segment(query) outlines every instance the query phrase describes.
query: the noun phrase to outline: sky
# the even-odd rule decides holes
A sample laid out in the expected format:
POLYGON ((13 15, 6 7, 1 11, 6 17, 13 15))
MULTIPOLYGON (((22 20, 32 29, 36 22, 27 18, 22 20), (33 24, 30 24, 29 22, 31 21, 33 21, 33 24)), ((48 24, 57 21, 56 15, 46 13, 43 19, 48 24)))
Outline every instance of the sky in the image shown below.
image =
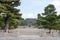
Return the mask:
POLYGON ((21 1, 21 5, 16 8, 20 9, 21 14, 22 12, 22 17, 25 18, 37 18, 37 14, 39 13, 43 13, 44 11, 44 9, 47 5, 52 4, 55 6, 58 16, 60 13, 60 0, 19 0, 21 1))

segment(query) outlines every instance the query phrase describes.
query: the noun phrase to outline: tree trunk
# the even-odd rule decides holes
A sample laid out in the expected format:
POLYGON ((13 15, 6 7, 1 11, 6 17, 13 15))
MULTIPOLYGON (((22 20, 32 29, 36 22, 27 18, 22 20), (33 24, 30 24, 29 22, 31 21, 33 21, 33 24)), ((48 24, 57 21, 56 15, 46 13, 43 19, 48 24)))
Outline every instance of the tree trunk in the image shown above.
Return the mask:
POLYGON ((5 32, 8 32, 9 28, 9 17, 8 15, 5 19, 5 32))
POLYGON ((51 29, 49 29, 49 33, 51 33, 51 29))

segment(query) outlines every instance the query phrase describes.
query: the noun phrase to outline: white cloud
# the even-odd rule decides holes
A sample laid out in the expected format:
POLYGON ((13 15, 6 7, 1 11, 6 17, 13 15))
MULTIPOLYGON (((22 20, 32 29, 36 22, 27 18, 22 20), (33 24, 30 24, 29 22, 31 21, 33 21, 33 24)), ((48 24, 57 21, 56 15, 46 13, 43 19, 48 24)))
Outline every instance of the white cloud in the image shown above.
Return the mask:
POLYGON ((54 4, 56 8, 56 10, 59 16, 60 12, 60 0, 54 0, 49 4, 54 4))
POLYGON ((58 15, 60 15, 60 7, 57 11, 58 15))
MULTIPOLYGON (((52 1, 48 1, 48 2, 46 0, 44 1, 44 0, 30 0, 30 1, 28 1, 28 2, 26 1, 26 3, 23 6, 21 10, 22 10, 23 14, 22 16, 23 18, 36 18, 37 17, 37 12, 41 11, 40 13, 43 12, 44 10, 42 10, 42 9, 44 9, 45 6, 47 6, 48 4, 54 4, 55 5, 55 7, 58 14, 60 14, 60 0, 52 0, 52 1), (28 2, 31 2, 28 4, 28 2), (36 13, 35 15, 34 13, 36 13), (44 3, 46 3, 44 4, 44 3), (26 10, 28 10, 26 11, 26 10), (41 10, 40 10, 41 9, 41 10), (35 12, 36 11, 36 12, 35 12)), ((23 3, 23 2, 22 2, 23 3)))
POLYGON ((40 0, 32 0, 33 3, 40 3, 42 1, 40 0))
POLYGON ((24 18, 36 18, 36 14, 30 13, 25 13, 21 16, 24 18))
POLYGON ((54 0, 50 3, 53 4, 56 6, 60 6, 60 0, 54 0))

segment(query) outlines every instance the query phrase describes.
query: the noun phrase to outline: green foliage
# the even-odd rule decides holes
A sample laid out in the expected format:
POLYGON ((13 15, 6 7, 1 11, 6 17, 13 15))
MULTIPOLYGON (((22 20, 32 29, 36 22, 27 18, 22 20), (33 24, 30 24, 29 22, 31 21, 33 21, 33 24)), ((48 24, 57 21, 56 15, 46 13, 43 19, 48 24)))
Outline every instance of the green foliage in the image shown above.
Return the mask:
POLYGON ((10 19, 9 27, 10 25, 9 29, 13 29, 18 27, 18 23, 17 20, 13 19, 11 21, 10 19))
POLYGON ((42 14, 49 15, 55 13, 56 13, 55 10, 55 9, 54 5, 50 4, 46 7, 45 7, 44 11, 46 11, 42 14))
POLYGON ((42 17, 40 14, 38 14, 37 23, 38 27, 39 26, 41 25, 42 17))
POLYGON ((20 5, 21 1, 20 3, 20 0, 0 0, 0 3, 3 4, 7 4, 15 7, 20 5))
POLYGON ((21 19, 21 15, 23 15, 18 12, 21 10, 14 8, 20 4, 20 0, 2 0, 4 1, 0 0, 1 5, 0 6, 0 27, 4 29, 6 25, 10 25, 9 26, 9 29, 17 28, 18 26, 18 21, 16 20, 21 19), (8 19, 9 19, 9 20, 8 21, 8 19), (9 23, 10 24, 8 24, 8 23, 9 23))
POLYGON ((43 14, 47 15, 45 17, 46 23, 45 21, 45 26, 50 29, 54 29, 54 27, 52 26, 57 25, 56 21, 58 20, 57 17, 54 5, 50 4, 46 7, 45 8, 45 13, 43 14))
POLYGON ((60 29, 60 20, 59 19, 60 19, 60 16, 57 16, 57 14, 56 14, 57 12, 55 11, 55 8, 54 5, 50 4, 47 7, 45 7, 45 9, 44 9, 44 13, 42 13, 43 16, 41 16, 38 14, 38 16, 40 16, 40 17, 38 17, 38 21, 37 22, 38 25, 40 25, 40 26, 42 25, 43 26, 43 28, 48 28, 48 29, 60 29), (44 17, 43 17, 44 16, 44 17))

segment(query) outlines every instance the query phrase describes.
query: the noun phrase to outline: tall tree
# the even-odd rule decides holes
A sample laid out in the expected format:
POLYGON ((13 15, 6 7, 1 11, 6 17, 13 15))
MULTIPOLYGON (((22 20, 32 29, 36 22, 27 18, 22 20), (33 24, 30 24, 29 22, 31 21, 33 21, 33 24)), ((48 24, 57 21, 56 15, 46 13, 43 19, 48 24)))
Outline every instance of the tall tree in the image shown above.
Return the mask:
MULTIPOLYGON (((48 28, 50 30, 52 29, 55 24, 56 26, 57 17, 56 13, 57 13, 55 10, 55 9, 54 5, 50 4, 46 7, 45 7, 44 11, 46 11, 42 14, 46 15, 45 18, 45 19, 47 23, 45 24, 45 28, 48 28), (46 24, 47 24, 47 25, 46 26, 46 24)), ((51 31, 48 32, 50 33, 51 31)))
MULTIPOLYGON (((44 28, 48 28, 50 30, 49 33, 51 32, 51 29, 54 29, 54 26, 57 25, 57 21, 58 19, 57 19, 57 14, 56 14, 57 12, 55 11, 56 10, 53 4, 50 4, 47 7, 45 7, 45 9, 44 9, 44 13, 41 14, 44 15, 42 16, 42 21, 41 24, 44 28), (43 17, 43 16, 45 16, 43 17)), ((39 18, 41 22, 41 19, 39 18)), ((57 28, 57 27, 56 27, 57 28)))
MULTIPOLYGON (((9 23, 10 25, 12 20, 13 20, 18 21, 15 19, 21 19, 21 14, 20 14, 18 9, 14 8, 20 5, 20 0, 0 0, 0 14, 4 13, 4 18, 5 28, 5 32, 8 32, 9 27, 9 23)), ((13 21, 13 22, 14 22, 15 21, 13 21)))

